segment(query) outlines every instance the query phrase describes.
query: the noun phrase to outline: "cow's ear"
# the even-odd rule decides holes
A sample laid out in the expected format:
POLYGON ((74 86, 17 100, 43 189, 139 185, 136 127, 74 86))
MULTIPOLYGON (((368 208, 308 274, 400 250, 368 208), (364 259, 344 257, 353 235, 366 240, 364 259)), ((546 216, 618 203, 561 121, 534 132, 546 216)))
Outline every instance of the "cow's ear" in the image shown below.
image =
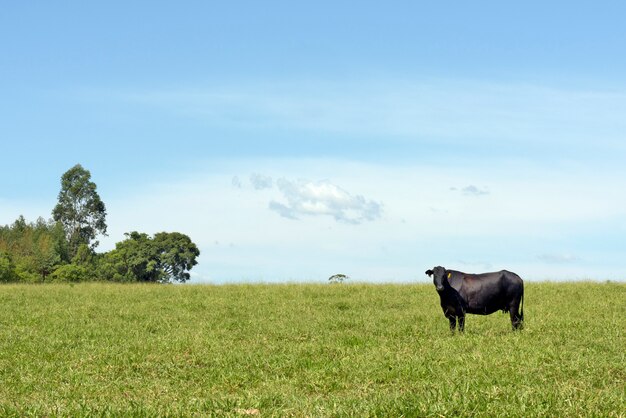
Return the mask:
POLYGON ((429 276, 431 276, 433 273, 433 271, 429 269, 430 270, 428 270, 424 273, 429 276))

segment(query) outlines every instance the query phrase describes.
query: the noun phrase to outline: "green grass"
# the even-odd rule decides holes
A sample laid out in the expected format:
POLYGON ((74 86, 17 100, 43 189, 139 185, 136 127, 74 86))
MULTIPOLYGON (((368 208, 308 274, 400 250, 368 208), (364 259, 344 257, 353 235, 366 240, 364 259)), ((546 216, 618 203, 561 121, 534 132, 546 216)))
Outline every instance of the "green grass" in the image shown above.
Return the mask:
POLYGON ((525 286, 525 330, 512 333, 508 315, 468 316, 465 335, 452 335, 441 312, 437 294, 431 285, 274 285, 192 286, 89 284, 74 285, 0 285, 0 416, 101 416, 242 416, 259 412, 261 416, 514 416, 626 416, 626 285, 613 283, 532 283, 525 286))

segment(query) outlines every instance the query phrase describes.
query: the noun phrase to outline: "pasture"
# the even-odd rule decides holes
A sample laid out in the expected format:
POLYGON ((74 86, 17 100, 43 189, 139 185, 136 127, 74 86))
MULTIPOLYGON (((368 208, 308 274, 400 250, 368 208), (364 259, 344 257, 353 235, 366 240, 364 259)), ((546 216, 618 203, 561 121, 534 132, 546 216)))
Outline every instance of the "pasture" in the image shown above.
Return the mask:
POLYGON ((526 283, 524 331, 512 332, 508 315, 468 316, 465 335, 452 335, 439 306, 439 299, 432 285, 208 285, 122 285, 94 283, 73 285, 0 285, 0 416, 168 416, 452 416, 626 416, 626 284, 615 283, 526 283))

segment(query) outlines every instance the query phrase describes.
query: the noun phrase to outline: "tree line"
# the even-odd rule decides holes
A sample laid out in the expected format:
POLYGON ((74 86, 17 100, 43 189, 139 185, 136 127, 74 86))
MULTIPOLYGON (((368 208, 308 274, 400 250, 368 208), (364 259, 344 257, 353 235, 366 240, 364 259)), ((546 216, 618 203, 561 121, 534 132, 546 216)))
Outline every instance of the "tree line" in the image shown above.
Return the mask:
POLYGON ((0 282, 70 282, 93 281, 138 282, 184 282, 190 279, 189 271, 197 264, 196 259, 200 253, 197 247, 187 235, 177 232, 159 232, 152 236, 135 231, 126 233, 123 241, 116 243, 115 249, 100 254, 95 251, 100 242, 95 239, 100 235, 107 236, 106 207, 98 194, 96 184, 92 181, 90 172, 78 164, 63 174, 57 204, 52 211, 52 218, 46 220, 42 216, 33 222, 27 222, 22 215, 12 224, 0 226, 0 282))

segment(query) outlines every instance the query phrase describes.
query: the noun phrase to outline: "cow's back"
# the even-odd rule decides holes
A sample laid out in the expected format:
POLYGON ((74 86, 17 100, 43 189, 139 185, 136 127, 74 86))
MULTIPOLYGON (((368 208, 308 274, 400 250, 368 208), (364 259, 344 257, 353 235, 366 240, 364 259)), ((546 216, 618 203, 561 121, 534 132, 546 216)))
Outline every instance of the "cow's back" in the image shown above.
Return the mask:
POLYGON ((460 282, 459 292, 466 302, 468 307, 468 313, 483 314, 490 314, 499 310, 507 311, 514 300, 519 297, 520 292, 523 292, 523 283, 520 277, 514 273, 504 270, 500 270, 502 271, 477 274, 465 274, 460 282))

